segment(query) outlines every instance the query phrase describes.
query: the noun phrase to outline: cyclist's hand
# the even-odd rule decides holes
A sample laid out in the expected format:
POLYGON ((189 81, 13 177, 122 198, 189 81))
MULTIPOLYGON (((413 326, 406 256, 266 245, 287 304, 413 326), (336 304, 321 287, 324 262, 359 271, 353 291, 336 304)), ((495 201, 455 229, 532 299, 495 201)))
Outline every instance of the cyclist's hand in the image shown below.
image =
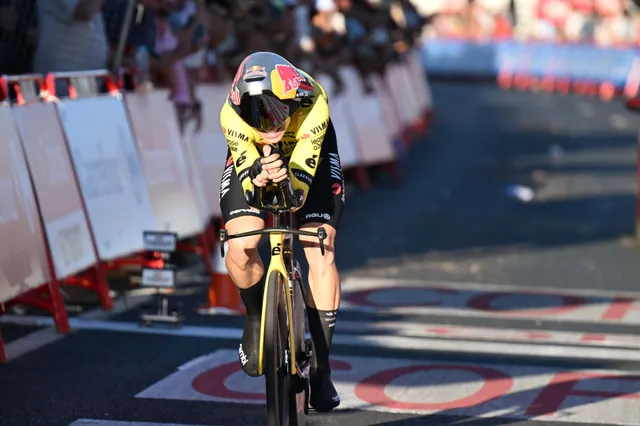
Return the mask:
POLYGON ((283 167, 278 170, 270 174, 269 179, 273 181, 274 183, 278 183, 288 178, 288 172, 287 168, 283 167))
POLYGON ((254 186, 257 187, 264 187, 268 183, 269 179, 269 172, 263 169, 263 166, 260 158, 257 158, 251 167, 249 171, 249 175, 254 186))
POLYGON ((270 179, 270 178, 269 174, 267 170, 262 170, 256 177, 252 179, 252 183, 257 187, 262 187, 266 186, 270 179))
POLYGON ((280 153, 272 153, 272 145, 263 145, 263 152, 264 156, 261 160, 263 171, 265 170, 269 172, 270 175, 278 171, 283 166, 283 162, 280 158, 280 153))

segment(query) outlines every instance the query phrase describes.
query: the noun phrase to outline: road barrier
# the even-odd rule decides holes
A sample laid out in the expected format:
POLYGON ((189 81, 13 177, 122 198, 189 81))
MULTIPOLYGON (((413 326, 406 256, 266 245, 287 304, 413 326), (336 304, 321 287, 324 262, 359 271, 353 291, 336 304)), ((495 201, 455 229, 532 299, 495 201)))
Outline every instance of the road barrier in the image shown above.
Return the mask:
MULTIPOLYGON (((175 232, 180 240, 178 250, 194 252, 202 256, 211 278, 205 310, 216 312, 223 309, 240 312, 236 287, 224 276, 226 272, 218 250, 216 227, 220 227, 219 188, 227 147, 219 121, 219 111, 226 97, 230 83, 200 84, 197 90, 202 103, 204 121, 200 130, 190 124, 180 133, 173 106, 166 90, 123 92, 104 70, 43 75, 3 76, 0 82, 0 221, 0 314, 16 303, 46 309, 54 316, 57 330, 65 334, 71 330, 59 286, 72 285, 87 288, 97 293, 103 310, 113 309, 106 273, 124 266, 145 266, 143 231, 152 230, 175 232), (69 97, 55 98, 55 87, 62 83, 68 84, 69 97), (95 82, 107 88, 107 94, 83 93, 95 82)), ((330 79, 324 75, 317 78, 328 91, 332 118, 336 129, 343 168, 364 190, 370 187, 369 173, 372 166, 388 166, 394 177, 399 178, 399 158, 425 130, 434 108, 428 83, 420 64, 419 52, 412 52, 390 66, 384 78, 374 77, 372 93, 365 93, 358 72, 350 66, 343 66, 339 71, 346 89, 337 95, 330 79)), ((1 338, 0 361, 6 361, 1 338)))

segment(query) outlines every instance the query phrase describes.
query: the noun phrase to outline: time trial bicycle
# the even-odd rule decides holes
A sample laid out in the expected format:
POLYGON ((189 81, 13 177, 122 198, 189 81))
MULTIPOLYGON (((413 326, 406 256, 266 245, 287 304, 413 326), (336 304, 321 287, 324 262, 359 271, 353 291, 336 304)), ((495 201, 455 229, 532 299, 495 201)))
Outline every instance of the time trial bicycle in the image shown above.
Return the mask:
POLYGON ((293 253, 293 235, 318 237, 321 252, 324 257, 325 252, 324 241, 327 237, 326 229, 321 227, 315 232, 298 230, 293 228, 292 200, 299 196, 292 188, 290 179, 276 184, 271 183, 262 188, 257 188, 245 194, 249 204, 269 213, 273 219, 273 227, 229 235, 226 230, 220 230, 221 252, 224 257, 224 243, 231 239, 267 234, 270 242, 270 261, 266 273, 261 322, 258 367, 258 375, 265 375, 268 426, 304 426, 309 409, 309 400, 310 394, 309 375, 312 353, 311 341, 306 338, 305 314, 306 310, 306 290, 301 275, 300 266, 293 253))

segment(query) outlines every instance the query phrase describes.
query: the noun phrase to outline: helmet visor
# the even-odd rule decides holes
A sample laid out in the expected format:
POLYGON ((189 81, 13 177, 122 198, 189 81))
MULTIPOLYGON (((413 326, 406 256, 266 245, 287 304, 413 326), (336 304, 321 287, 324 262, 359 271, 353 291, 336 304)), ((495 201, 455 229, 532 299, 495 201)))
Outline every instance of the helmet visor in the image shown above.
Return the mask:
POLYGON ((297 108, 298 102, 289 100, 282 101, 273 96, 265 94, 254 96, 246 96, 241 105, 241 116, 244 121, 255 129, 262 131, 266 131, 285 124, 286 120, 293 114, 297 108))

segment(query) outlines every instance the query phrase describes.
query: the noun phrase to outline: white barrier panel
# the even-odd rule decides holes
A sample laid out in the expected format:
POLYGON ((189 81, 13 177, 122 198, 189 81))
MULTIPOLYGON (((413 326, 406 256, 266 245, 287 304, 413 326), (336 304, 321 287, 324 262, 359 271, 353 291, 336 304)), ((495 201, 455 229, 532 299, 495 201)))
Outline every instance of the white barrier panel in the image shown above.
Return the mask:
POLYGON ((209 216, 220 217, 219 192, 221 177, 226 161, 228 147, 220 126, 220 111, 226 99, 229 88, 225 85, 202 84, 197 89, 197 96, 202 102, 203 125, 201 131, 196 133, 188 131, 185 136, 185 142, 191 158, 193 166, 197 168, 203 186, 203 190, 208 206, 207 212, 209 216))
POLYGON ((345 169, 351 168, 360 164, 358 149, 355 131, 348 120, 346 97, 342 94, 336 96, 334 93, 334 83, 332 79, 325 75, 321 75, 316 79, 318 83, 323 86, 328 95, 331 120, 335 128, 341 165, 345 169))
POLYGON ((422 113, 420 105, 420 89, 424 81, 424 76, 420 77, 419 81, 416 81, 415 77, 411 72, 408 62, 408 56, 404 56, 399 63, 399 77, 402 87, 404 106, 408 111, 408 115, 410 119, 410 124, 421 117, 422 113))
POLYGON ((36 203, 19 137, 10 108, 0 106, 0 129, 2 136, 0 140, 0 302, 4 302, 16 296, 45 283, 50 280, 45 247, 36 203))
POLYGON ((413 82, 415 80, 415 90, 419 95, 418 106, 419 104, 420 113, 423 114, 434 109, 433 99, 432 97, 431 90, 425 70, 421 63, 419 50, 413 49, 407 57, 407 65, 413 82))
POLYGON ((200 213, 194 193, 191 188, 185 157, 173 105, 169 99, 167 90, 157 90, 146 93, 128 93, 124 98, 132 125, 149 191, 150 198, 158 225, 161 230, 176 232, 181 237, 187 237, 199 234, 204 228, 205 218, 200 213))
POLYGON ((13 115, 21 137, 39 204, 57 279, 61 279, 75 274, 95 264, 97 260, 77 183, 75 179, 64 136, 54 104, 40 103, 13 108, 13 115))
POLYGON ((189 182, 194 194, 199 216, 205 219, 211 218, 212 213, 209 201, 207 198, 205 187, 202 180, 203 178, 199 168, 197 167, 198 161, 191 143, 197 125, 193 122, 187 122, 181 140, 184 155, 184 159, 187 166, 189 182))
POLYGON ((151 204, 147 186, 123 103, 119 98, 109 96, 64 100, 57 104, 59 114, 67 140, 80 187, 97 245, 99 257, 103 260, 112 260, 143 249, 142 231, 158 229, 151 204))
POLYGON ((376 76, 371 79, 382 109, 388 129, 389 134, 395 139, 401 136, 403 132, 403 128, 401 124, 399 114, 395 103, 387 86, 382 79, 376 76))
POLYGON ((404 77, 399 64, 392 62, 387 65, 387 70, 384 77, 385 83, 389 91, 396 106, 396 110, 398 114, 402 128, 406 128, 411 125, 412 119, 411 114, 412 112, 407 107, 407 103, 405 99, 405 87, 401 80, 404 77))
POLYGON ((395 152, 392 143, 392 136, 389 131, 378 97, 374 94, 365 94, 360 77, 355 69, 351 67, 343 67, 339 71, 346 88, 347 113, 348 120, 353 124, 357 134, 357 140, 363 165, 379 164, 391 161, 395 158, 395 152))

